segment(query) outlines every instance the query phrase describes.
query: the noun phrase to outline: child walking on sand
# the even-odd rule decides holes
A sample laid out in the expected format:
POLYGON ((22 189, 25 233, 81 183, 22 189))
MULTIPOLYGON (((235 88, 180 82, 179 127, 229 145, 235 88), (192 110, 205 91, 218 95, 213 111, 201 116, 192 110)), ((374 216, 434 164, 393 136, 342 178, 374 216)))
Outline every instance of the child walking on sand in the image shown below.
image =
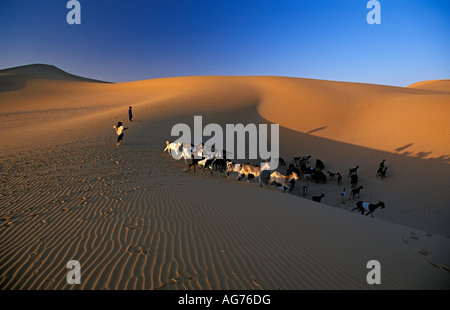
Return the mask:
POLYGON ((128 115, 130 123, 131 122, 133 117, 132 111, 132 107, 130 106, 129 105, 128 115))
POLYGON ((117 139, 117 145, 120 145, 120 141, 122 140, 124 135, 123 131, 129 128, 123 126, 122 123, 123 122, 118 122, 117 126, 113 126, 114 130, 115 129, 118 136, 117 139))

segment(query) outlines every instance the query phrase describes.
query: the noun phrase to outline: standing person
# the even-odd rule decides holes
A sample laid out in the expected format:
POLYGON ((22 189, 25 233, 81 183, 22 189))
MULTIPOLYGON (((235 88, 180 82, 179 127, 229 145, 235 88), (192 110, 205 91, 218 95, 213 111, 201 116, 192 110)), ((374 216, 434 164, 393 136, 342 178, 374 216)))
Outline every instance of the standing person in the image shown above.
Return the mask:
POLYGON ((132 108, 133 107, 129 106, 128 115, 130 123, 132 120, 133 115, 132 114, 132 108))
POLYGON ((307 182, 306 185, 303 186, 303 197, 306 197, 308 190, 309 185, 307 182))
POLYGON ((117 139, 117 145, 120 145, 120 141, 122 140, 124 135, 123 131, 129 128, 127 128, 122 125, 122 122, 118 122, 117 126, 113 126, 114 130, 115 129, 118 136, 117 139))
POLYGON ((342 176, 338 171, 337 175, 337 179, 338 185, 342 185, 342 176))

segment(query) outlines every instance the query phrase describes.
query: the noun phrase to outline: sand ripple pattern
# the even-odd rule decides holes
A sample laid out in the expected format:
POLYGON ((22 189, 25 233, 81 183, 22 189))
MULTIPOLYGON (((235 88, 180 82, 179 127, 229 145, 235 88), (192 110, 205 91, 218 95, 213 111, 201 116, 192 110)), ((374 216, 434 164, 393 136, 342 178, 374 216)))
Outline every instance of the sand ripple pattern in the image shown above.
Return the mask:
MULTIPOLYGON (((137 144, 131 143, 117 147, 106 138, 92 138, 46 149, 17 152, 1 156, 0 213, 0 289, 227 289, 318 289, 367 288, 365 262, 373 258, 371 253, 391 253, 393 246, 404 246, 399 237, 396 242, 386 243, 383 238, 374 243, 379 247, 368 246, 366 240, 370 237, 361 232, 357 239, 351 231, 342 231, 339 223, 322 215, 343 210, 319 208, 302 213, 295 195, 285 195, 285 205, 274 205, 268 202, 278 202, 280 193, 235 180, 228 180, 218 173, 212 175, 184 171, 185 165, 162 152, 161 143, 137 144), (81 285, 69 285, 65 279, 69 271, 65 266, 69 260, 79 260, 81 267, 81 285), (363 249, 350 255, 346 252, 351 238, 352 245, 363 249), (321 228, 315 222, 317 218, 324 218, 321 228)), ((415 279, 408 279, 408 271, 384 265, 388 277, 383 278, 384 287, 417 288, 415 279)), ((425 275, 424 286, 429 284, 425 275)))

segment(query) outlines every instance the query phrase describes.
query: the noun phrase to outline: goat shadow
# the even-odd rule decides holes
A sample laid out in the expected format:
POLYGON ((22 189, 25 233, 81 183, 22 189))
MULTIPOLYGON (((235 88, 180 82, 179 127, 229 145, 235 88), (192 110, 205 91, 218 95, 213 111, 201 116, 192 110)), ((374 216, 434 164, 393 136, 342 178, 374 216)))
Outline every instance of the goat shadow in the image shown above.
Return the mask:
POLYGON ((399 152, 403 151, 408 148, 412 146, 413 144, 414 146, 414 143, 411 143, 407 144, 403 146, 397 148, 393 151, 399 152))
POLYGON ((313 129, 307 132, 305 132, 305 134, 309 134, 323 130, 329 127, 327 126, 321 126, 323 127, 318 127, 320 128, 313 129))

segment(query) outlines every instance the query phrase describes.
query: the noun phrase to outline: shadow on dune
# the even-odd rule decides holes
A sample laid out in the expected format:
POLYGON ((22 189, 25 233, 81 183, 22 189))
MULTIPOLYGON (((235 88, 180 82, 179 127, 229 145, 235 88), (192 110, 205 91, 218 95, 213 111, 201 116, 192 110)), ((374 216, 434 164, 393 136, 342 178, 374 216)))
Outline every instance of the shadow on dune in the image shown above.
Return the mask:
POLYGON ((433 151, 420 151, 418 152, 404 151, 415 143, 410 143, 403 146, 395 149, 394 152, 401 155, 409 157, 422 159, 427 160, 434 160, 441 161, 446 164, 450 164, 450 154, 443 155, 436 157, 432 157, 432 155, 433 151))
MULTIPOLYGON (((340 187, 335 180, 330 181, 327 174, 327 183, 323 185, 308 181, 312 188, 310 194, 306 199, 310 199, 313 194, 322 192, 326 193, 323 204, 350 209, 356 201, 349 200, 343 206, 339 199, 342 187, 347 187, 347 195, 351 191, 350 180, 347 176, 349 169, 358 165, 359 185, 365 186, 360 199, 371 202, 381 200, 387 204, 387 211, 375 215, 377 218, 431 232, 450 235, 448 224, 450 217, 448 206, 449 195, 446 186, 450 181, 450 167, 448 163, 449 156, 442 156, 438 158, 429 158, 430 152, 421 152, 414 154, 381 151, 319 137, 308 133, 302 133, 280 126, 279 131, 279 143, 280 157, 285 160, 286 165, 277 167, 279 172, 284 173, 294 157, 311 155, 310 166, 314 167, 316 159, 321 159, 325 164, 324 174, 328 170, 340 173, 343 177, 343 183, 340 187), (384 158, 389 169, 386 178, 382 180, 376 177, 378 165, 384 158)), ((202 114, 195 113, 188 115, 181 113, 176 116, 159 118, 148 122, 144 119, 139 131, 150 140, 164 148, 166 140, 173 141, 181 136, 170 136, 172 126, 178 123, 184 123, 193 128, 193 116, 202 114)), ((216 123, 223 126, 227 123, 234 124, 242 123, 245 127, 248 123, 271 124, 256 112, 256 103, 237 111, 224 111, 206 114, 203 118, 203 127, 210 123, 216 123)), ((302 197, 301 187, 305 181, 297 181, 296 190, 290 194, 302 197)), ((259 163, 259 160, 233 160, 237 162, 249 162, 259 163)), ((263 181, 267 181, 268 174, 264 175, 263 181)), ((203 137, 205 142, 211 137, 203 137)), ((407 145, 401 149, 407 149, 407 145)))
POLYGON ((311 131, 306 132, 306 134, 309 134, 317 132, 325 129, 329 127, 327 126, 323 126, 315 129, 309 130, 311 131))
POLYGON ((10 92, 18 90, 25 88, 26 84, 26 80, 18 80, 14 79, 12 75, 9 73, 4 73, 0 70, 0 92, 10 92))
POLYGON ((399 147, 394 150, 395 152, 399 152, 404 150, 412 146, 413 144, 414 146, 414 143, 411 143, 407 144, 403 146, 399 147))

